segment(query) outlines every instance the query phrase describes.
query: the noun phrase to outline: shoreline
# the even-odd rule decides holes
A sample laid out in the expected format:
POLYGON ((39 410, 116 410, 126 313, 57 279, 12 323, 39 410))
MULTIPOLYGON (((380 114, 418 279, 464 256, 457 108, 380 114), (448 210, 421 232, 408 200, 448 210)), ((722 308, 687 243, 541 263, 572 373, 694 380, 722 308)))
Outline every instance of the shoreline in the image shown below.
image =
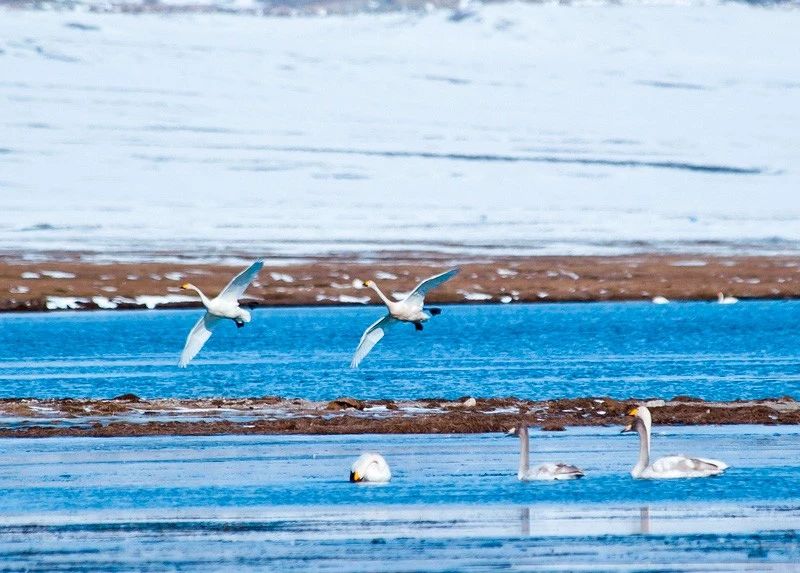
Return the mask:
POLYGON ((564 431, 567 427, 588 426, 624 426, 627 422, 627 410, 637 404, 646 404, 651 410, 655 426, 755 425, 800 425, 800 403, 791 397, 715 402, 687 396, 677 396, 669 400, 633 398, 622 400, 605 397, 592 397, 535 401, 516 398, 461 398, 453 401, 434 398, 414 400, 365 400, 343 397, 326 402, 271 396, 253 398, 145 399, 128 393, 111 399, 58 399, 0 398, 0 438, 97 437, 252 435, 337 434, 456 434, 505 432, 523 422, 546 431, 564 431))
MULTIPOLYGON (((670 300, 715 301, 718 292, 744 299, 800 299, 800 257, 776 256, 661 255, 657 254, 606 256, 443 257, 424 253, 392 253, 365 260, 333 256, 299 261, 293 260, 268 263, 248 292, 242 304, 253 307, 366 305, 379 302, 370 289, 363 288, 363 280, 374 279, 383 289, 398 296, 411 290, 421 279, 456 265, 463 272, 429 294, 427 302, 445 304, 471 303, 647 301, 659 295, 670 300)), ((237 265, 147 262, 101 263, 55 257, 33 261, 6 255, 0 257, 0 312, 174 308, 197 308, 200 302, 178 287, 189 280, 208 293, 218 292, 241 267, 237 265)))

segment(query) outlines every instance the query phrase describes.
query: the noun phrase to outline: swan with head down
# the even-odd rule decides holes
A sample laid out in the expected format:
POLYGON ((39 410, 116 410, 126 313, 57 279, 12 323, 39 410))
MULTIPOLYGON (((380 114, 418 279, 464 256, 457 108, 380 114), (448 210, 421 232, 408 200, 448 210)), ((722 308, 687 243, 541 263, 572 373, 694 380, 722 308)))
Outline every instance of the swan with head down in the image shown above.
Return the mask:
POLYGON ((349 481, 355 483, 385 483, 391 481, 391 472, 388 464, 381 454, 370 452, 362 454, 351 466, 350 476, 349 481))

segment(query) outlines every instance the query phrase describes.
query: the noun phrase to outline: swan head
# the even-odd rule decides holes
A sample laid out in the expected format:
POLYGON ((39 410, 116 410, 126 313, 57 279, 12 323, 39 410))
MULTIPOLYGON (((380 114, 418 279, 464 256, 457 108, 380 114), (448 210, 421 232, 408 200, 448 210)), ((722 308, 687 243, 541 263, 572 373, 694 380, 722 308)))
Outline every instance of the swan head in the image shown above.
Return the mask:
POLYGON ((375 285, 375 283, 371 280, 367 280, 363 283, 365 287, 373 288, 375 285))
POLYGON ((637 424, 642 424, 646 428, 650 429, 652 421, 651 415, 648 408, 644 406, 637 406, 628 411, 627 415, 633 418, 630 423, 623 428, 622 433, 635 431, 637 424))
POLYGON ((181 290, 189 290, 195 288, 193 284, 186 282, 188 283, 183 283, 180 287, 181 290))
POLYGON ((350 476, 349 481, 355 483, 363 482, 378 483, 389 482, 391 478, 391 472, 385 459, 379 453, 363 453, 351 466, 350 476))

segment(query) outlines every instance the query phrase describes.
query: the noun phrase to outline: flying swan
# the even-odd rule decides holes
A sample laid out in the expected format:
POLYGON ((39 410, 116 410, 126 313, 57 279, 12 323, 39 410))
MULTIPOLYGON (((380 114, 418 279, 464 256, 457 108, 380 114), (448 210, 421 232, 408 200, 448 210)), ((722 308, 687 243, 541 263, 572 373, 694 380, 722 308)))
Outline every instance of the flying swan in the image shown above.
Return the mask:
POLYGON ((529 466, 529 432, 527 426, 523 425, 518 430, 512 429, 508 435, 518 434, 520 441, 520 459, 517 477, 521 481, 567 480, 576 479, 584 477, 583 471, 572 465, 561 463, 544 463, 532 471, 529 466))
POLYGON ((424 297, 429 291, 450 279, 458 273, 460 269, 453 269, 424 280, 409 294, 402 301, 392 301, 385 296, 374 282, 370 280, 366 281, 364 285, 373 289, 387 306, 389 313, 368 327, 363 334, 351 362, 351 368, 356 368, 371 350, 383 337, 389 329, 399 322, 413 323, 417 331, 423 330, 423 322, 441 313, 441 309, 435 308, 424 308, 424 297))
POLYGON ((185 367, 196 356, 211 335, 214 327, 223 319, 232 319, 239 329, 251 320, 250 312, 239 307, 239 300, 263 266, 263 261, 257 261, 230 281, 217 297, 209 299, 194 285, 190 283, 183 284, 180 288, 186 290, 194 290, 199 296, 207 311, 189 333, 179 361, 179 367, 185 367))
POLYGON ((649 464, 651 424, 651 414, 644 405, 630 410, 627 415, 634 416, 634 420, 624 428, 622 432, 636 431, 639 435, 640 441, 640 449, 638 462, 631 471, 631 477, 645 479, 667 479, 705 477, 718 475, 728 468, 727 464, 718 460, 699 458, 692 458, 682 455, 665 456, 649 464))
POLYGON ((379 453, 363 453, 351 466, 349 482, 355 482, 384 483, 391 481, 391 472, 385 459, 379 453))

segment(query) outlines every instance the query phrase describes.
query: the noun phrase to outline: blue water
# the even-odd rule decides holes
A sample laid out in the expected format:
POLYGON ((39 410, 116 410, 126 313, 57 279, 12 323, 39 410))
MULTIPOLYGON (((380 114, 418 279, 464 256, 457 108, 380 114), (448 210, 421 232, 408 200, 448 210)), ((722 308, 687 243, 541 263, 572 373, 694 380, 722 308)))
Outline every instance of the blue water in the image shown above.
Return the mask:
POLYGON ((362 330, 384 312, 376 307, 259 309, 253 312, 253 322, 238 331, 233 324, 222 324, 189 368, 182 370, 175 365, 187 333, 199 316, 199 310, 0 315, 0 396, 72 397, 110 397, 131 391, 144 397, 250 396, 279 395, 323 400, 346 394, 364 398, 403 398, 513 395, 533 399, 591 395, 621 398, 686 394, 707 399, 731 399, 800 394, 800 302, 746 302, 729 306, 706 303, 683 303, 658 306, 647 303, 550 304, 491 306, 449 306, 419 334, 409 325, 394 330, 380 342, 356 372, 347 367, 362 330))
POLYGON ((516 478, 518 440, 497 434, 445 436, 250 436, 86 439, 0 439, 0 569, 34 571, 155 571, 362 570, 400 571, 523 570, 647 570, 670 571, 788 570, 800 559, 800 428, 738 426, 658 429, 653 442, 655 456, 678 451, 721 458, 733 466, 722 476, 708 479, 661 481, 634 480, 627 474, 637 455, 636 436, 620 435, 615 428, 570 429, 563 433, 532 433, 533 461, 566 461, 582 465, 587 477, 575 482, 519 482, 516 478), (381 450, 393 468, 390 484, 360 485, 348 483, 349 464, 363 450, 381 450))

